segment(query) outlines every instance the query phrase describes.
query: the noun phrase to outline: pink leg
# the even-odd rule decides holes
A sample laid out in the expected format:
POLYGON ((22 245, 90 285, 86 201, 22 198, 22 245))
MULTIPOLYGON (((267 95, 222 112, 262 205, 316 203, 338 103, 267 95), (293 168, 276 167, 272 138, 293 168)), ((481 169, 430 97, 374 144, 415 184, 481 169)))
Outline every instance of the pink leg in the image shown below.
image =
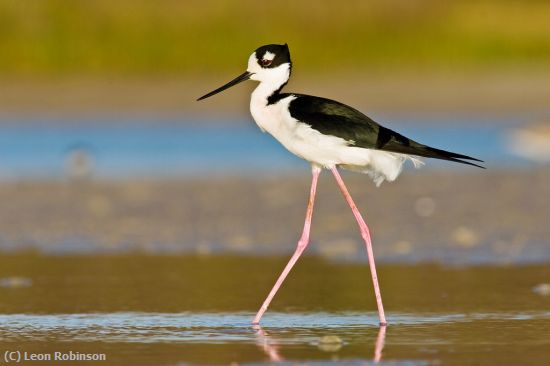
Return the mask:
POLYGON ((284 281, 290 271, 309 243, 309 237, 311 225, 313 210, 315 196, 318 179, 321 171, 319 167, 314 166, 312 169, 312 181, 308 206, 302 236, 298 242, 296 250, 276 282, 274 286, 256 315, 252 323, 255 324, 259 324, 261 318, 268 307, 271 301, 284 281))
POLYGON ((360 227, 361 235, 365 241, 371 273, 379 315, 380 325, 384 326, 387 324, 386 321, 378 281, 371 239, 369 230, 359 211, 345 185, 336 167, 333 167, 331 170, 338 184, 340 189, 349 205, 360 227))

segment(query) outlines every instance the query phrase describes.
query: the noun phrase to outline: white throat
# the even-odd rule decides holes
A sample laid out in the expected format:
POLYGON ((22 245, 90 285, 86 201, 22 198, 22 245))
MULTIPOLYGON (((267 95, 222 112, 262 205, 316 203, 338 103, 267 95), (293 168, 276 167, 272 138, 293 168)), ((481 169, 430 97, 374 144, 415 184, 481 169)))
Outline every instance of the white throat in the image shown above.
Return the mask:
POLYGON ((259 85, 255 89, 252 94, 252 98, 251 102, 267 104, 267 98, 277 91, 281 89, 283 85, 288 82, 290 75, 290 64, 283 64, 275 68, 269 69, 263 69, 252 76, 250 79, 260 81, 259 85))

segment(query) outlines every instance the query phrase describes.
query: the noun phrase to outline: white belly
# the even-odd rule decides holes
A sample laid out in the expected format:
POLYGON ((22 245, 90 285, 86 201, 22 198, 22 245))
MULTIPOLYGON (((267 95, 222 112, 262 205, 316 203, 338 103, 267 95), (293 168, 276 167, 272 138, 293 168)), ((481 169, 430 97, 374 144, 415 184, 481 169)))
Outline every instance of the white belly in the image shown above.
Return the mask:
POLYGON ((331 168, 335 166, 340 166, 347 169, 369 174, 378 186, 383 180, 393 181, 400 173, 404 162, 409 156, 400 154, 350 146, 344 139, 333 136, 325 135, 305 124, 300 122, 293 118, 288 111, 288 104, 296 97, 290 96, 266 107, 265 99, 256 101, 253 95, 251 102, 251 113, 258 126, 264 131, 269 133, 292 153, 312 163, 325 168, 331 168))

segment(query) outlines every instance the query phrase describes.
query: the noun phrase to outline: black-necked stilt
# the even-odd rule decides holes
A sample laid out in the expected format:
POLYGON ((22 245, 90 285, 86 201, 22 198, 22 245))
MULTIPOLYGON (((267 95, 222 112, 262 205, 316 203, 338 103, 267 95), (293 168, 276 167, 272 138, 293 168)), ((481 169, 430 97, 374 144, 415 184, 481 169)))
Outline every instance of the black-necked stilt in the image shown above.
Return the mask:
POLYGON ((359 225, 362 237, 365 241, 381 325, 386 325, 386 321, 378 282, 369 230, 345 185, 338 171, 337 167, 369 174, 378 186, 385 180, 392 181, 398 176, 406 160, 411 160, 416 167, 423 163, 414 156, 442 159, 482 167, 465 160, 482 161, 471 157, 434 148, 418 143, 382 126, 355 109, 344 104, 329 99, 294 93, 281 93, 282 88, 286 85, 290 77, 292 65, 288 46, 271 44, 260 47, 249 57, 247 71, 223 86, 199 98, 199 100, 205 99, 248 79, 261 82, 252 93, 250 105, 251 114, 260 128, 273 136, 291 152, 312 163, 312 181, 308 206, 302 236, 293 255, 252 322, 257 325, 280 286, 308 244, 317 182, 322 168, 330 169, 334 176, 359 225))

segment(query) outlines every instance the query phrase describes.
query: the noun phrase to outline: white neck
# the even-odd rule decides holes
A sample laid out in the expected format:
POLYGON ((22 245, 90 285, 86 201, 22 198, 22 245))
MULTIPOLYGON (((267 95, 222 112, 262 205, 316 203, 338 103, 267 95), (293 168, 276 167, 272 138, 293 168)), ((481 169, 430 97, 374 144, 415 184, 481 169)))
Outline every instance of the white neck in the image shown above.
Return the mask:
POLYGON ((290 76, 290 66, 287 64, 283 64, 276 68, 272 69, 267 69, 254 75, 251 79, 260 81, 260 83, 252 93, 252 101, 256 103, 264 102, 264 105, 267 104, 267 98, 280 89, 288 80, 290 76))

